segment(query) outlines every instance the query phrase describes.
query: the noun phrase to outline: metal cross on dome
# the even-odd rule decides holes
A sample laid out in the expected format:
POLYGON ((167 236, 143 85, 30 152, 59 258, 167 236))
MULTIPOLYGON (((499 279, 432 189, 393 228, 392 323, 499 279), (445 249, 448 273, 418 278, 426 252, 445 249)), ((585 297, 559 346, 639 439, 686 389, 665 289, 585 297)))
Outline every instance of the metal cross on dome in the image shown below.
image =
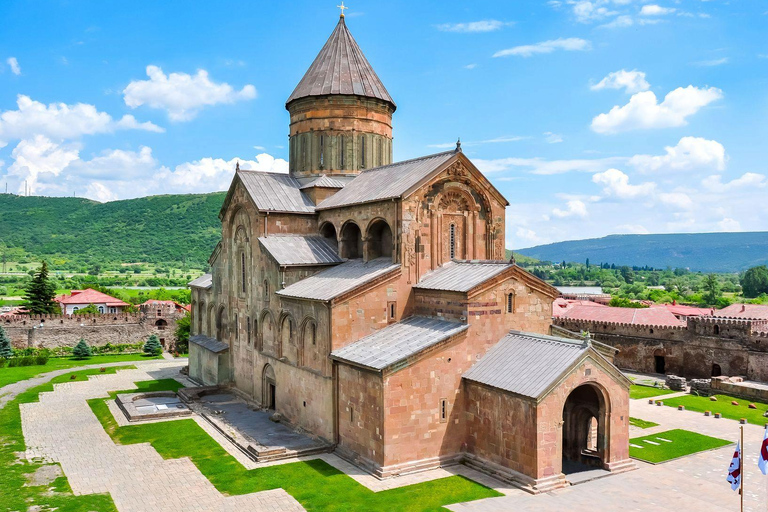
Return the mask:
POLYGON ((345 16, 344 14, 344 10, 350 8, 345 6, 343 1, 342 0, 341 5, 336 5, 338 6, 336 7, 341 9, 341 15, 339 16, 343 17, 345 16))

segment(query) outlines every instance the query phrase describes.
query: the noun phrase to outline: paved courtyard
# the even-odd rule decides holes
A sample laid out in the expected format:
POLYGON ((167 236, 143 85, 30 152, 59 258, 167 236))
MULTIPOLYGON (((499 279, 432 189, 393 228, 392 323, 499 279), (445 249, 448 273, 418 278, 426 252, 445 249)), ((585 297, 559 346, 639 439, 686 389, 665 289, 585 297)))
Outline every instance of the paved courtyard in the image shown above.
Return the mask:
MULTIPOLYGON (((188 458, 165 460, 148 444, 117 446, 106 433, 86 403, 87 399, 107 396, 108 391, 131 389, 136 381, 166 378, 181 379, 178 371, 182 363, 157 361, 132 370, 94 376, 88 381, 56 385, 53 392, 40 394, 40 402, 21 405, 22 425, 29 456, 60 463, 76 495, 109 491, 119 511, 230 510, 279 511, 304 510, 296 500, 281 489, 229 497, 218 492, 188 458)), ((637 461, 638 470, 591 481, 548 494, 532 496, 463 466, 441 469, 380 481, 330 453, 317 456, 375 492, 458 474, 495 488, 506 496, 449 506, 453 511, 532 511, 591 510, 666 511, 684 512, 718 509, 737 510, 739 498, 725 482, 725 473, 733 452, 732 445, 655 466, 637 461)), ((703 417, 697 413, 650 405, 643 399, 631 403, 632 416, 660 423, 657 428, 633 430, 632 436, 650 434, 674 428, 682 428, 721 438, 737 440, 739 429, 736 421, 703 417)), ((763 476, 756 467, 757 449, 762 439, 763 428, 746 424, 745 509, 756 511, 767 510, 768 478, 763 476)), ((244 455, 203 419, 196 416, 194 420, 247 468, 256 467, 256 463, 244 455)), ((110 408, 120 424, 128 423, 111 401, 110 408)), ((260 465, 280 464, 302 459, 289 459, 260 465)))

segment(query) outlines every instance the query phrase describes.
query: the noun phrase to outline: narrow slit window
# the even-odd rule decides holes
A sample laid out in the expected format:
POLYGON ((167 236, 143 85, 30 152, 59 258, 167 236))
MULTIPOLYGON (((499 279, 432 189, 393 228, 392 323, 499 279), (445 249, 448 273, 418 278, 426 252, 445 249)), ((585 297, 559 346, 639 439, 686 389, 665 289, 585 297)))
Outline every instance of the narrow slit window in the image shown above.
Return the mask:
POLYGON ((456 228, 455 224, 451 224, 450 227, 449 241, 450 245, 450 259, 454 259, 456 254, 456 228))
POLYGON ((365 158, 365 136, 361 134, 361 141, 360 139, 361 148, 361 152, 360 156, 361 162, 361 167, 365 167, 366 163, 365 158))
POLYGON ((252 331, 250 317, 247 317, 246 320, 247 341, 248 346, 252 345, 251 344, 252 336, 252 331))
POLYGON ((316 325, 313 323, 311 326, 311 339, 313 347, 315 344, 316 346, 316 325))
POLYGON ((515 298, 514 293, 509 293, 507 296, 507 303, 506 307, 507 313, 514 313, 515 303, 515 298))
POLYGON ((350 405, 349 408, 349 420, 350 422, 354 422, 354 409, 352 405, 350 405))
POLYGON ((241 255, 241 292, 244 294, 246 291, 246 260, 244 252, 242 252, 241 255))
POLYGON ((320 147, 320 166, 322 167, 324 163, 324 136, 322 135, 321 134, 319 143, 320 147))
POLYGON ((440 422, 442 423, 447 422, 447 399, 441 399, 440 402, 440 422))
POLYGON ((344 167, 344 137, 340 136, 339 140, 340 148, 340 164, 339 166, 342 170, 344 167))
POLYGON ((234 315, 235 335, 236 341, 240 342, 240 336, 238 320, 238 315, 236 314, 234 315))

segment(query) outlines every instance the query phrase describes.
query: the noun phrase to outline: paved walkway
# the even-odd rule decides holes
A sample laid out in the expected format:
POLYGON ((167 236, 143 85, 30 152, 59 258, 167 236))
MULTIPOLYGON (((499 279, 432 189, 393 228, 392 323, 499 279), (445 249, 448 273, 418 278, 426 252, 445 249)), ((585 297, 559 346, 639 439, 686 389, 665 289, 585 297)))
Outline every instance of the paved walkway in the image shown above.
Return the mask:
MULTIPOLYGON (((493 498, 446 507, 457 512, 541 511, 545 512, 610 510, 668 512, 698 512, 708 510, 739 510, 739 494, 731 490, 724 478, 735 447, 731 445, 716 450, 705 452, 657 465, 648 464, 637 461, 638 470, 616 475, 538 496, 515 494, 499 498, 493 498)), ((736 442, 739 436, 739 425, 736 421, 703 416, 703 414, 689 411, 679 411, 675 408, 648 404, 646 399, 631 401, 631 416, 659 423, 658 427, 640 430, 637 435, 646 435, 676 428, 686 429, 736 442)), ((768 477, 762 475, 756 465, 758 451, 765 430, 759 425, 745 425, 745 511, 765 512, 768 500, 768 477)))
POLYGON ((75 494, 110 493, 119 512, 192 511, 232 511, 247 510, 270 511, 303 511, 303 507, 292 497, 281 489, 229 497, 222 495, 188 458, 164 460, 149 444, 116 445, 107 434, 86 403, 87 399, 107 396, 107 392, 133 388, 136 381, 179 377, 178 372, 183 363, 158 361, 153 364, 142 364, 140 369, 120 371, 113 375, 98 375, 85 382, 55 384, 53 392, 41 393, 39 403, 21 404, 22 427, 27 446, 27 457, 59 462, 75 494))

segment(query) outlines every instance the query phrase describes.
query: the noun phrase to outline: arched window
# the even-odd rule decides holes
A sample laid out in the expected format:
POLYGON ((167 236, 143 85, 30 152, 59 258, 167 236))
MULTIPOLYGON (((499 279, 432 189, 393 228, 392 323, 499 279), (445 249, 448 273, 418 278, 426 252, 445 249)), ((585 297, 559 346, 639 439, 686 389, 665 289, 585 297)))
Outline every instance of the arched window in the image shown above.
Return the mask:
POLYGON ((344 154, 345 150, 344 145, 344 136, 340 136, 339 139, 339 154, 340 152, 339 161, 339 169, 343 169, 345 164, 344 160, 345 160, 344 154))
POLYGON ((386 221, 380 219, 372 223, 368 229, 368 258, 373 259, 381 257, 391 257, 393 249, 393 239, 392 232, 386 221))
POLYGON ((713 331, 715 336, 720 334, 720 326, 718 325, 714 325, 713 331))
POLYGON ((345 224, 341 232, 341 243, 342 241, 340 256, 343 258, 354 259, 362 257, 362 236, 360 228, 355 223, 350 221, 345 224))
POLYGON ((247 340, 247 345, 250 346, 252 341, 252 331, 250 317, 246 317, 246 327, 247 337, 246 342, 247 340))
POLYGON ((320 227, 320 232, 321 236, 335 248, 338 250, 338 243, 335 226, 330 222, 326 222, 320 227))
POLYGON ((322 134, 320 137, 319 144, 320 148, 319 155, 319 163, 321 168, 323 167, 324 161, 324 137, 322 134))
POLYGON ((515 294, 510 292, 507 296, 506 309, 507 313, 514 313, 515 309, 515 294))
POLYGON ((99 313, 102 314, 104 313, 104 308, 103 306, 99 306, 98 309, 99 313))
POLYGON ((456 255, 456 224, 450 224, 449 236, 450 240, 449 239, 450 249, 450 259, 454 259, 456 255))
POLYGON ((238 316, 235 312, 234 316, 234 320, 235 336, 236 341, 239 342, 240 340, 239 333, 239 329, 238 316))
POLYGON ((244 295, 246 291, 246 261, 245 252, 241 252, 240 257, 241 255, 241 267, 240 271, 241 277, 241 291, 244 295))
POLYGON ((360 156, 361 168, 364 168, 366 163, 365 154, 365 136, 361 134, 360 139, 360 156))
POLYGON ((270 297, 269 284, 267 280, 265 279, 263 284, 264 294, 264 301, 267 302, 269 301, 270 297))

